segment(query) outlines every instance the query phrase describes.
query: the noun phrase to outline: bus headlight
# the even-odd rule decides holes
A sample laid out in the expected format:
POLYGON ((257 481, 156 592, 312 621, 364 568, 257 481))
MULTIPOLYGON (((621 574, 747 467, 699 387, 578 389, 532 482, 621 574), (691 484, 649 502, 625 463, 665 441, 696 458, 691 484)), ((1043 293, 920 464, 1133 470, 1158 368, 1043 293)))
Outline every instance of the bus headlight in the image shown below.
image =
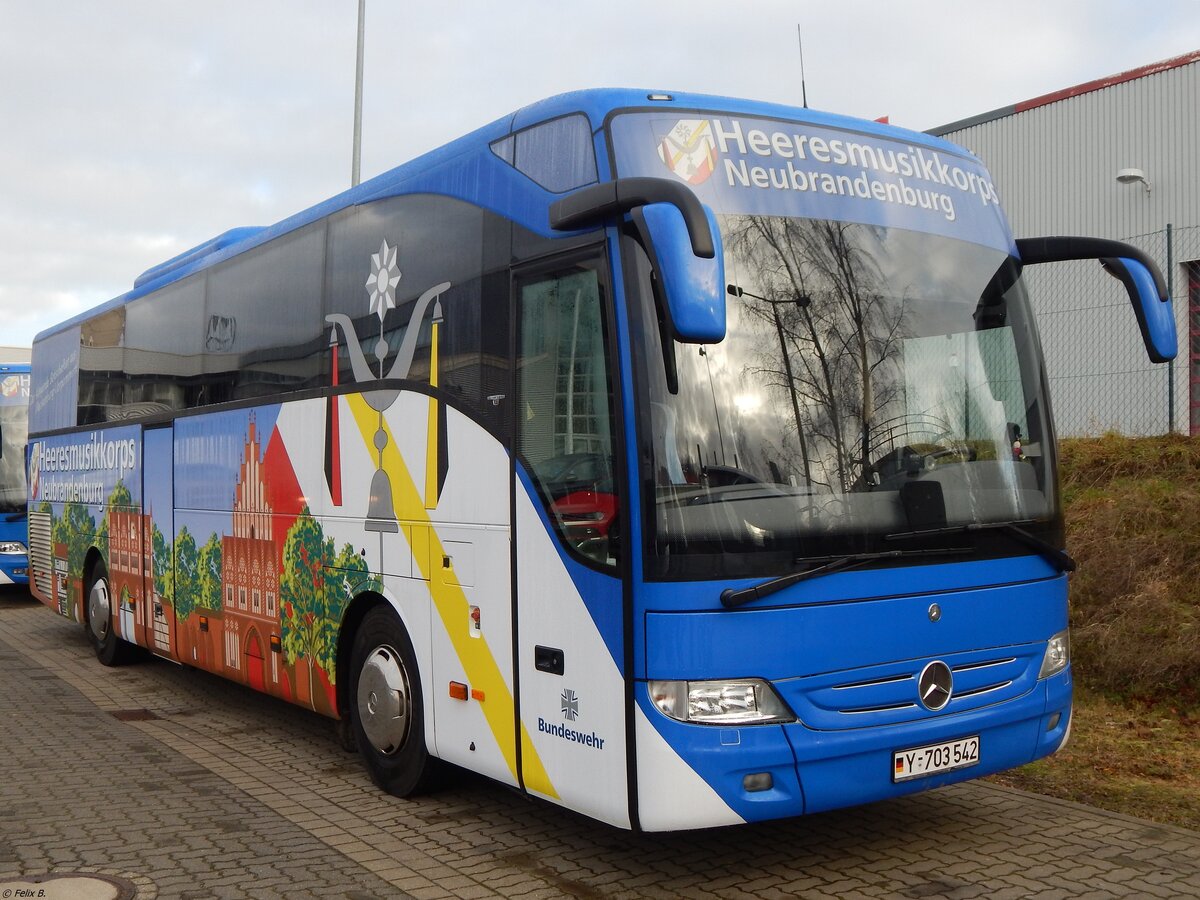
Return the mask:
POLYGON ((664 715, 682 722, 719 725, 747 725, 796 721, 795 717, 768 683, 760 679, 742 679, 726 681, 650 681, 648 686, 653 703, 664 715))
POLYGON ((1044 655, 1039 675, 1039 680, 1056 674, 1066 668, 1070 661, 1069 630, 1063 630, 1049 639, 1044 655))
POLYGON ((0 554, 25 554, 27 550, 26 546, 22 542, 16 541, 0 541, 0 554))

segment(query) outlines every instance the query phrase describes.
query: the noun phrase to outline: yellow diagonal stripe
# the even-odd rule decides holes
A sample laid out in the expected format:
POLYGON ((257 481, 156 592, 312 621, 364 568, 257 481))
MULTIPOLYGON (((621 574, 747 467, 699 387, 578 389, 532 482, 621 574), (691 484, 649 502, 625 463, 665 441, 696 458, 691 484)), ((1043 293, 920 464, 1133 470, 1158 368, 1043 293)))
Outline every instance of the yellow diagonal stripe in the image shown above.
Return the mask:
POLYGON ((705 125, 695 130, 688 138, 684 145, 689 151, 701 142, 708 138, 709 134, 709 127, 706 123, 705 125))
MULTIPOLYGON (((485 699, 481 704, 486 720, 514 778, 518 780, 514 733, 515 707, 514 700, 485 638, 471 638, 467 632, 469 605, 460 585, 443 584, 432 570, 432 560, 440 560, 445 553, 420 494, 385 420, 383 425, 388 441, 383 452, 383 467, 391 481, 394 506, 399 519, 427 527, 430 538, 430 554, 423 558, 414 554, 430 589, 433 602, 471 685, 485 692, 485 699)), ((523 724, 519 730, 526 787, 549 797, 558 797, 523 724)), ((362 438, 369 451, 374 449, 374 435, 381 419, 360 395, 350 394, 347 399, 362 438)))

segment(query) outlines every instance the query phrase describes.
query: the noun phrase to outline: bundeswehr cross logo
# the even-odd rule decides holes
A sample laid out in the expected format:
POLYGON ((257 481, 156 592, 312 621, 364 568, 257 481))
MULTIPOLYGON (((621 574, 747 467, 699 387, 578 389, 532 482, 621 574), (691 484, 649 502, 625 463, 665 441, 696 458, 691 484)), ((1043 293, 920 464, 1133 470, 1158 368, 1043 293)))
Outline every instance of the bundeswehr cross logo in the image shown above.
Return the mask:
POLYGON ((579 704, 578 699, 574 691, 570 689, 565 689, 561 696, 561 707, 564 717, 569 721, 573 722, 578 718, 579 712, 579 704))

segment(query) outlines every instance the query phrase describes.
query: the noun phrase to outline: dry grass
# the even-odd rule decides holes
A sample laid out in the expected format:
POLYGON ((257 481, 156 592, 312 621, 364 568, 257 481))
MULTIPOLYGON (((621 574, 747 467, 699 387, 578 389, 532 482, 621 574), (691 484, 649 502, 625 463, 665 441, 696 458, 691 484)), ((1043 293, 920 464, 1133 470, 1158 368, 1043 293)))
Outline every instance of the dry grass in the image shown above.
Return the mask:
POLYGON ((1153 706, 1108 697, 1084 689, 1076 693, 1071 737, 1066 748, 1055 755, 988 779, 1005 785, 1181 827, 1200 829, 1200 712, 1163 705, 1153 706))
POLYGON ((1178 436, 1134 439, 1110 436, 1062 442, 1063 493, 1067 514, 1068 548, 1080 565, 1071 582, 1071 623, 1076 677, 1087 686, 1131 699, 1168 696, 1194 701, 1200 691, 1200 442, 1178 436))
POLYGON ((1063 441, 1061 452, 1069 550, 1080 564, 1071 582, 1072 653, 1077 686, 1072 736, 1068 747, 1056 755, 994 778, 1001 783, 1165 823, 1200 829, 1200 441, 1176 436, 1135 439, 1113 436, 1063 441))

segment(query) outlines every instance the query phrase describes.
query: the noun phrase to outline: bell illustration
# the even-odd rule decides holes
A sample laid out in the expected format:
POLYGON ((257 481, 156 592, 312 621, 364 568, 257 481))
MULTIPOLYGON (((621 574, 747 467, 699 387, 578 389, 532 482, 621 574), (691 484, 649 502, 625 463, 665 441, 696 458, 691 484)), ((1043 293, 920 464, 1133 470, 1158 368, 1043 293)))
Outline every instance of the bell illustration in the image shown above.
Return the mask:
POLYGON ((394 509, 390 480, 387 473, 379 467, 374 474, 371 482, 367 518, 364 528, 368 531, 394 533, 399 531, 394 509))
MULTIPOLYGON (((379 314, 380 336, 374 350, 379 372, 373 372, 356 331, 354 322, 347 314, 333 313, 324 318, 332 326, 331 345, 336 358, 336 328, 341 327, 355 383, 366 386, 379 380, 407 380, 417 345, 421 322, 430 304, 434 305, 434 335, 443 317, 439 295, 450 287, 450 282, 443 282, 425 291, 415 301, 404 337, 390 368, 385 373, 384 366, 388 352, 383 323, 387 310, 395 307, 393 292, 401 274, 395 267, 396 250, 385 243, 371 259, 375 268, 366 286, 371 293, 371 311, 379 314)), ((390 479, 383 467, 384 450, 389 442, 383 415, 393 404, 401 392, 398 386, 363 390, 360 395, 364 402, 378 414, 378 426, 374 438, 374 447, 378 454, 378 465, 371 482, 365 530, 378 533, 395 533, 400 530, 395 512, 390 479)), ((436 373, 430 383, 436 385, 436 373)), ((433 362, 436 371, 436 349, 433 362)))

